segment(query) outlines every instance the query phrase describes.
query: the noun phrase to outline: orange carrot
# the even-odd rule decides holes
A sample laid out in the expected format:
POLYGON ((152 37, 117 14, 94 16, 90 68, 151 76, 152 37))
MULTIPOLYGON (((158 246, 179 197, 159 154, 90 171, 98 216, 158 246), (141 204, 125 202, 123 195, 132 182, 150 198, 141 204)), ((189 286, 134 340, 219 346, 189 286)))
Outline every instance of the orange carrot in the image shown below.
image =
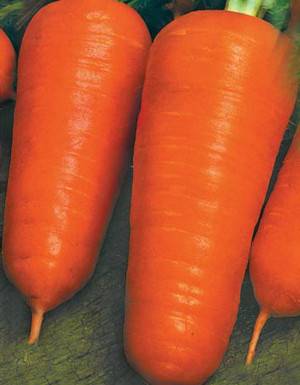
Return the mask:
POLYGON ((29 342, 33 344, 38 338, 44 313, 72 297, 87 281, 93 272, 101 243, 113 208, 128 161, 142 84, 147 53, 151 40, 144 23, 135 11, 128 6, 113 0, 62 0, 45 6, 33 19, 25 35, 20 52, 17 99, 13 137, 13 146, 5 213, 3 252, 5 269, 8 276, 25 297, 32 310, 32 325, 29 342))
POLYGON ((241 288, 254 227, 258 219, 279 145, 294 105, 296 96, 296 86, 288 71, 291 42, 268 23, 252 16, 228 11, 196 11, 177 19, 161 31, 151 48, 143 94, 135 145, 130 250, 127 280, 125 326, 125 352, 131 365, 153 385, 200 385, 217 369, 228 346, 229 338, 236 320, 241 288))
POLYGON ((16 62, 16 56, 15 51, 11 42, 5 33, 1 28, 0 31, 0 53, 1 51, 0 60, 0 103, 9 99, 15 99, 15 94, 13 86, 16 62))
MULTIPOLYGON (((258 232, 253 243, 250 261, 250 272, 256 298, 261 308, 255 324, 246 359, 246 365, 250 365, 254 359, 257 345, 262 331, 268 319, 272 316, 279 317, 300 315, 300 291, 298 287, 298 277, 300 269, 297 252, 298 239, 297 228, 300 228, 300 222, 295 214, 297 207, 297 196, 300 192, 300 184, 297 180, 300 175, 300 133, 298 129, 280 172, 274 189, 264 211, 258 232)), ((296 49, 299 42, 299 36, 300 8, 298 0, 293 0, 289 25, 287 32, 295 41, 296 49)), ((299 68, 299 58, 294 56, 293 67, 299 68)), ((298 57, 299 52, 297 48, 295 52, 298 57)))
POLYGON ((299 256, 300 208, 299 204, 300 184, 300 132, 299 127, 294 139, 280 171, 276 185, 267 204, 257 233, 253 244, 250 262, 250 270, 256 298, 261 308, 249 348, 246 363, 251 364, 254 358, 257 342, 267 319, 272 316, 279 317, 295 316, 300 315, 300 290, 299 283, 300 265, 299 256), (264 322, 259 321, 264 317, 264 322))

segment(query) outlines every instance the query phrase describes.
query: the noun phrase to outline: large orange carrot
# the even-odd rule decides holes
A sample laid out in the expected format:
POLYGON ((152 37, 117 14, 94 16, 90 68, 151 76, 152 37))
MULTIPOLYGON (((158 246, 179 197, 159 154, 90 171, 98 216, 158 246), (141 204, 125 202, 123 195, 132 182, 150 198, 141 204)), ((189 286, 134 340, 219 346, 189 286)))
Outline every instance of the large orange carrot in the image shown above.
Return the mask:
POLYGON ((14 98, 15 94, 13 86, 14 80, 16 61, 16 56, 14 48, 11 42, 4 31, 0 28, 0 103, 6 100, 14 98))
POLYGON ((131 365, 153 385, 200 385, 218 368, 225 351, 236 319, 242 282, 254 227, 258 218, 281 139, 294 105, 296 94, 296 85, 290 78, 289 63, 290 41, 269 24, 255 17, 227 11, 197 11, 181 17, 167 26, 157 37, 150 51, 135 145, 130 250, 127 280, 125 329, 125 352, 131 365))
POLYGON ((61 0, 44 7, 33 19, 26 33, 22 44, 19 63, 17 101, 14 126, 12 156, 5 213, 3 253, 5 269, 9 277, 25 297, 32 310, 32 327, 29 341, 34 342, 38 337, 44 313, 68 299, 85 284, 93 272, 99 250, 120 186, 121 179, 127 164, 142 84, 148 48, 151 40, 144 23, 137 13, 128 6, 113 0, 61 0))

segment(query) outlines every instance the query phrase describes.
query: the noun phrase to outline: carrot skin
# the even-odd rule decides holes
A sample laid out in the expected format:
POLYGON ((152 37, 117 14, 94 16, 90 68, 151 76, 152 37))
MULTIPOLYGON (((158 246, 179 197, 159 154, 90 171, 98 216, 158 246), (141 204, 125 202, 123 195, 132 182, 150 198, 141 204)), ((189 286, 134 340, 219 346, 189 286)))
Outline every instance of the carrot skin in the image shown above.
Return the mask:
POLYGON ((124 333, 125 352, 131 365, 153 385, 200 385, 219 367, 237 316, 242 281, 246 267, 252 234, 263 202, 279 145, 295 102, 296 88, 294 82, 289 80, 288 61, 291 43, 270 25, 256 18, 226 11, 198 11, 179 18, 162 30, 152 46, 148 63, 135 145, 130 247, 126 289, 126 307, 124 333))
POLYGON ((8 37, 2 29, 0 29, 0 53, 1 51, 0 60, 0 103, 9 99, 15 99, 15 93, 13 87, 14 79, 16 64, 16 54, 13 46, 11 42, 8 37))
MULTIPOLYGON (((252 245, 250 261, 250 273, 255 296, 261 308, 271 316, 279 317, 300 316, 300 299, 299 276, 300 272, 299 251, 300 221, 299 217, 300 211, 299 201, 300 187, 300 132, 298 128, 290 148, 285 159, 274 188, 264 211, 257 234, 252 245)), ((246 364, 252 363, 258 341, 256 327, 251 338, 246 364)))
POLYGON ((300 299, 299 276, 300 272, 299 251, 300 219, 299 220, 300 208, 299 204, 300 184, 300 131, 298 129, 279 173, 277 181, 266 207, 257 233, 252 246, 250 265, 250 272, 256 298, 259 304, 269 311, 271 315, 279 317, 292 316, 296 316, 300 314, 300 299))
POLYGON ((113 0, 62 0, 45 6, 33 19, 26 32, 20 51, 17 99, 13 137, 13 145, 5 212, 3 247, 5 269, 8 276, 26 298, 34 313, 44 313, 72 297, 87 281, 93 273, 99 251, 129 159, 148 50, 151 40, 144 22, 132 8, 113 0))

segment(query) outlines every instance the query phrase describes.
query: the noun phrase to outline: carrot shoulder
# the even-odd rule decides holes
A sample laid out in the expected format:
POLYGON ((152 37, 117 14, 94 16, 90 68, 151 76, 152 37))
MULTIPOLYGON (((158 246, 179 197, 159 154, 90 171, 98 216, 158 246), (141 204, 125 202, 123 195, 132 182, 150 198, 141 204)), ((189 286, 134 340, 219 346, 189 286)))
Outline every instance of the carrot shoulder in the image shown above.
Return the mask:
POLYGON ((144 22, 132 8, 113 0, 62 0, 45 6, 32 20, 25 34, 20 53, 17 98, 13 135, 13 145, 5 212, 3 247, 5 269, 10 279, 25 297, 33 312, 33 319, 30 343, 37 340, 43 314, 73 296, 87 281, 93 272, 102 242, 129 158, 150 38, 144 22))
POLYGON ((130 247, 126 289, 125 340, 125 351, 130 364, 153 385, 200 385, 217 369, 228 346, 229 338, 236 320, 241 288, 254 227, 258 218, 281 139, 295 102, 296 87, 289 78, 288 61, 290 42, 269 24, 255 17, 227 11, 196 11, 179 18, 161 31, 151 48, 142 100, 135 145, 130 247))

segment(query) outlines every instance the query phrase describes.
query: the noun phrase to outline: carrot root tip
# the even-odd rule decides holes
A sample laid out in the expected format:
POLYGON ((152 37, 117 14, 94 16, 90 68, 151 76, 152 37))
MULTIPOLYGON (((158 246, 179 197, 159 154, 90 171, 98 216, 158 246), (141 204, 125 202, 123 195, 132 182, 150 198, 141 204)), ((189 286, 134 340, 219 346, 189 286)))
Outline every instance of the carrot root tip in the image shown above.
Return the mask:
POLYGON ((249 346, 249 348, 246 359, 246 366, 247 366, 251 365, 254 359, 255 355, 256 347, 262 330, 270 316, 270 313, 264 310, 261 310, 257 318, 252 336, 249 346))
POLYGON ((40 310, 32 310, 32 317, 30 334, 28 340, 28 344, 31 345, 37 342, 38 341, 42 325, 44 316, 44 311, 40 310))

